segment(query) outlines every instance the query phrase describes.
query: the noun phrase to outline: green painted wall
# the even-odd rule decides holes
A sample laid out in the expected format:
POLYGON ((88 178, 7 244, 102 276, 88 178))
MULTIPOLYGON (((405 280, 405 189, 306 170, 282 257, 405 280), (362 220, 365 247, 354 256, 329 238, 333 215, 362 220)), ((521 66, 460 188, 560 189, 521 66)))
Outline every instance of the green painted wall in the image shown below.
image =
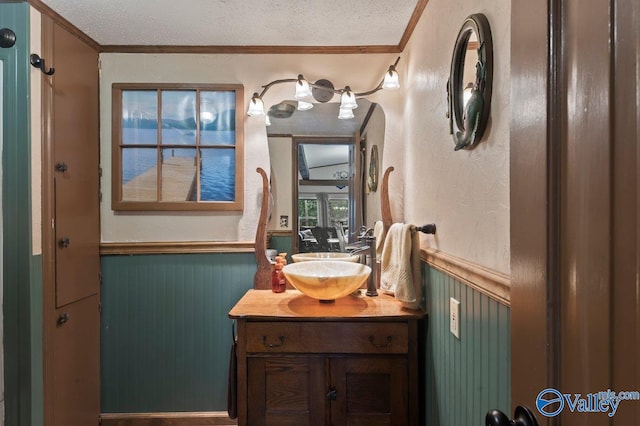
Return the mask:
POLYGON ((42 286, 41 256, 32 256, 31 237, 29 87, 29 5, 24 3, 0 3, 0 28, 9 28, 16 33, 16 45, 10 48, 0 48, 0 59, 3 63, 3 150, 2 154, 3 258, 4 334, 5 378, 5 408, 6 424, 11 426, 42 425, 42 286))
POLYGON ((425 331, 425 388, 426 426, 441 426, 481 425, 488 410, 496 407, 506 413, 510 413, 510 315, 509 308, 476 291, 457 280, 423 263, 423 282, 428 318, 428 325, 425 331), (460 301, 460 340, 449 332, 449 308, 450 296, 460 301))
POLYGON ((291 257, 292 251, 292 238, 288 236, 271 236, 269 240, 269 248, 276 249, 279 253, 283 253, 281 252, 287 253, 287 260, 290 264, 292 261, 291 257))
POLYGON ((231 320, 227 317, 228 312, 247 290, 252 288, 256 267, 254 253, 238 254, 185 254, 163 255, 109 256, 102 257, 101 394, 101 412, 226 411, 227 372, 231 339, 231 320))

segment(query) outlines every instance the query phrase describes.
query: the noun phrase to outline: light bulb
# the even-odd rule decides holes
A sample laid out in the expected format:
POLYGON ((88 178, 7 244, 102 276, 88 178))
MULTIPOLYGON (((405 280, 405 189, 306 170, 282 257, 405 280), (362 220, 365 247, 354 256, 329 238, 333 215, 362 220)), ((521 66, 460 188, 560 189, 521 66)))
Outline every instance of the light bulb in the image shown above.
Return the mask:
POLYGON ((341 103, 340 108, 343 109, 352 109, 357 108, 357 104, 355 96, 348 86, 344 89, 344 90, 341 96, 341 103))
POLYGON ((354 118, 353 108, 342 108, 342 106, 339 110, 339 113, 338 118, 341 119, 350 119, 354 118))
POLYGON ((391 65, 385 75, 383 83, 382 88, 387 89, 397 89, 400 87, 398 74, 393 65, 391 65))
POLYGON ((299 75, 296 84, 296 88, 294 98, 297 100, 308 98, 312 96, 312 93, 310 89, 309 83, 304 79, 302 75, 299 75))
POLYGON ((258 94, 255 92, 249 104, 249 109, 248 107, 247 115, 252 116, 258 116, 265 115, 264 104, 262 100, 258 94))
POLYGON ((298 103, 297 109, 300 111, 305 111, 313 108, 313 104, 312 103, 299 100, 298 103))

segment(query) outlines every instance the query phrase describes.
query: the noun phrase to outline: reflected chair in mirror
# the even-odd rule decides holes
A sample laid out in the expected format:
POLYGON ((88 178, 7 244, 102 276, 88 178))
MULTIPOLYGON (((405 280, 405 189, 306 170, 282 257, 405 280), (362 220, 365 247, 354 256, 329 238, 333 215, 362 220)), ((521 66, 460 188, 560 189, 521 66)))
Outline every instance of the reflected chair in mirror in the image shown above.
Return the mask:
POLYGON ((330 227, 322 227, 318 226, 311 229, 311 231, 316 239, 318 243, 318 251, 330 252, 332 251, 336 252, 340 251, 340 247, 338 238, 337 233, 335 229, 330 227))
POLYGON ((314 252, 321 251, 319 246, 318 241, 310 229, 303 229, 298 232, 298 244, 300 252, 314 252))

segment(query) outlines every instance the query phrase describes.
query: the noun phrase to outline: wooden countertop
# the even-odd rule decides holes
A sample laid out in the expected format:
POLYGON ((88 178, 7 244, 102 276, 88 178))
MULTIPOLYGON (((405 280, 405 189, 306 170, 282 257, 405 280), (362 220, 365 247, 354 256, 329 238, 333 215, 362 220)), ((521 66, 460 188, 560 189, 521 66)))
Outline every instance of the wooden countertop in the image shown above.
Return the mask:
POLYGON ((335 321, 347 319, 358 320, 386 320, 391 319, 400 320, 424 318, 425 313, 421 311, 410 310, 402 307, 401 303, 391 296, 380 294, 376 297, 366 297, 362 288, 358 296, 352 295, 338 299, 333 303, 321 303, 317 300, 304 295, 296 290, 288 290, 283 293, 274 293, 270 290, 249 290, 229 312, 229 317, 233 319, 293 320, 318 320, 335 321))

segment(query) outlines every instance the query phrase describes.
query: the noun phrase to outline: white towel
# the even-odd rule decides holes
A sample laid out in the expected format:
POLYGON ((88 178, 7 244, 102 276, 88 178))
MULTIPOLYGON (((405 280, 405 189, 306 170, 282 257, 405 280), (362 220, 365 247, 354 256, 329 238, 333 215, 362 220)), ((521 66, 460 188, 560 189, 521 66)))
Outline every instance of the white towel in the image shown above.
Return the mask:
POLYGON ((384 226, 382 221, 375 221, 373 231, 373 236, 375 237, 376 245, 376 258, 379 259, 381 258, 385 237, 385 233, 384 226))
POLYGON ((409 309, 420 309, 420 303, 422 294, 419 253, 419 236, 412 232, 413 225, 395 223, 389 229, 386 236, 381 258, 381 290, 387 293, 392 294, 409 309))

